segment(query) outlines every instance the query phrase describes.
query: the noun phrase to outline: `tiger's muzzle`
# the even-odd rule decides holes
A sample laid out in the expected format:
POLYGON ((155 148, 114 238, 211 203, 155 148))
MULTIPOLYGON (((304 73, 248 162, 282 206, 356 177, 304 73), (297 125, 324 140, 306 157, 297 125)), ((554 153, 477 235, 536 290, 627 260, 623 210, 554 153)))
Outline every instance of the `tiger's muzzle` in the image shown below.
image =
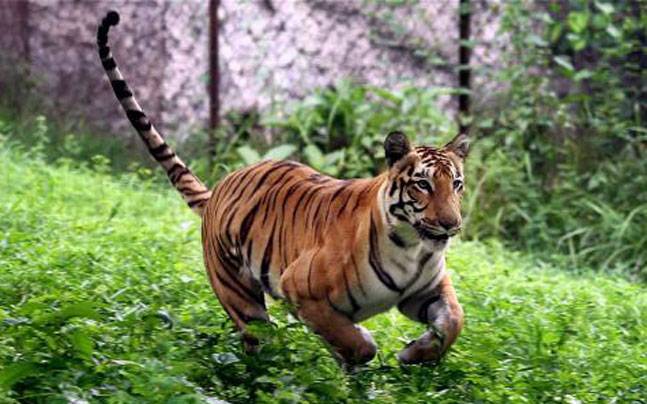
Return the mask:
POLYGON ((425 239, 437 241, 447 241, 451 237, 455 236, 460 230, 460 226, 456 226, 449 228, 442 226, 438 226, 426 223, 421 221, 414 224, 414 228, 422 239, 425 239))

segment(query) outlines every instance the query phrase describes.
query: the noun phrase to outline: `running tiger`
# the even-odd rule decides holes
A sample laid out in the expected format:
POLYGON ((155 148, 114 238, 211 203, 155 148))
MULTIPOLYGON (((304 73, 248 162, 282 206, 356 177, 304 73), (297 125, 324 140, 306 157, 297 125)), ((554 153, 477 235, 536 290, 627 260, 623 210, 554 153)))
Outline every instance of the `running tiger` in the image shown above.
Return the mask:
POLYGON ((437 361, 455 341, 463 326, 463 313, 445 266, 445 253, 449 241, 461 228, 460 202, 464 187, 463 162, 469 150, 466 135, 460 135, 442 148, 411 146, 405 135, 399 132, 389 133, 384 143, 388 169, 376 178, 343 180, 325 176, 306 166, 292 161, 264 161, 231 173, 212 190, 208 189, 173 152, 142 110, 120 72, 108 46, 108 30, 119 23, 119 14, 110 11, 99 26, 97 39, 100 57, 115 94, 132 124, 152 155, 165 169, 170 181, 194 212, 201 216, 204 260, 210 283, 220 302, 241 333, 246 350, 256 350, 258 342, 246 329, 251 320, 269 321, 264 295, 287 300, 297 316, 329 343, 338 358, 346 364, 363 364, 375 356, 377 347, 370 333, 357 323, 395 306, 409 318, 427 325, 429 330, 405 347, 397 356, 403 364, 437 361))

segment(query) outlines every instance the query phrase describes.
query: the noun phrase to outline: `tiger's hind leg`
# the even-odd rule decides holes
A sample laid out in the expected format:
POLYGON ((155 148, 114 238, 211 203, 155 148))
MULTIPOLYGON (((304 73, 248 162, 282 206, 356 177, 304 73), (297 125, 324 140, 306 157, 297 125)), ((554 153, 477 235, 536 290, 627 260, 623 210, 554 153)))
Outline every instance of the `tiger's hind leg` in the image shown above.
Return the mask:
POLYGON ((408 344, 398 355, 398 359, 406 364, 438 361, 455 341, 463 327, 463 311, 458 301, 449 276, 445 275, 441 282, 434 289, 424 290, 405 299, 398 305, 398 309, 408 317, 416 321, 421 322, 429 326, 429 330, 417 339, 408 344))
POLYGON ((221 304, 241 334, 245 350, 249 353, 257 351, 259 343, 257 338, 247 331, 248 324, 253 321, 269 322, 264 296, 260 283, 252 277, 251 271, 244 268, 242 261, 224 249, 214 245, 216 242, 210 243, 205 241, 204 250, 204 259, 207 272, 212 288, 221 304))

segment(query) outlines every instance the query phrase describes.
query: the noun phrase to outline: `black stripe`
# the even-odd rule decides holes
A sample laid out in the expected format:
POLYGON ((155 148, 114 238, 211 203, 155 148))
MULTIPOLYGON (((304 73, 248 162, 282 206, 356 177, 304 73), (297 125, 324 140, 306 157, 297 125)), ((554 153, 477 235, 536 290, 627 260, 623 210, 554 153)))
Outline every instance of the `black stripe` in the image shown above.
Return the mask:
POLYGON ((262 260, 261 267, 261 273, 260 277, 263 285, 268 292, 272 293, 269 277, 269 272, 272 259, 273 244, 274 232, 274 225, 273 225, 268 242, 266 245, 262 260))
POLYGON ((358 267, 356 263, 354 255, 351 254, 351 262, 353 266, 354 271, 356 275, 358 286, 362 293, 366 298, 367 294, 367 293, 365 289, 362 284, 361 278, 358 267))
POLYGON ((360 307, 353 295, 350 289, 350 287, 346 273, 342 268, 342 272, 344 280, 347 295, 351 305, 352 309, 352 314, 357 313, 355 312, 359 311, 360 307))
POLYGON ((190 170, 185 166, 178 163, 175 163, 167 172, 167 174, 172 184, 176 184, 182 176, 186 174, 190 174, 190 170))
POLYGON ((217 240, 219 246, 216 250, 222 252, 222 254, 216 253, 216 257, 220 263, 221 267, 224 271, 237 287, 254 301, 264 308, 265 306, 264 297, 260 289, 255 289, 253 285, 247 285, 240 281, 239 276, 239 269, 242 265, 242 260, 239 256, 235 256, 227 251, 226 246, 219 240, 217 240))
POLYGON ((285 182, 278 184, 280 182, 284 181, 285 175, 290 171, 288 170, 284 172, 269 185, 270 191, 267 191, 263 199, 262 204, 266 205, 266 208, 263 219, 263 223, 264 225, 267 221, 269 213, 274 210, 276 203, 277 198, 284 188, 285 182))
MULTIPOLYGON (((266 160, 255 165, 245 169, 245 172, 237 178, 232 178, 231 182, 228 182, 228 187, 235 190, 236 194, 230 195, 232 201, 236 201, 242 196, 245 191, 249 189, 249 186, 256 176, 256 175, 260 175, 260 168, 268 163, 266 160), (248 181, 247 177, 252 174, 252 176, 248 181), (243 182, 247 180, 244 184, 243 182)), ((232 175, 238 175, 238 172, 232 175)), ((226 189, 225 187, 221 187, 221 189, 226 189)))
POLYGON ((112 58, 102 60, 102 64, 105 70, 112 70, 116 68, 117 66, 115 60, 111 57, 112 58))
POLYGON ((397 246, 401 248, 405 248, 406 247, 406 243, 404 241, 396 232, 392 231, 393 232, 389 232, 388 236, 391 241, 397 246))
POLYGON ((298 211, 298 208, 306 196, 315 191, 315 187, 313 187, 305 190, 304 191, 299 197, 295 204, 292 217, 292 224, 294 225, 298 211))
POLYGON ((224 279, 219 275, 218 271, 211 271, 222 284, 233 291, 240 296, 240 291, 264 308, 265 308, 265 301, 262 293, 257 293, 254 291, 249 289, 239 281, 236 274, 232 274, 232 269, 235 270, 236 264, 231 258, 218 253, 218 251, 222 251, 226 254, 226 250, 219 240, 215 240, 211 238, 208 244, 210 248, 210 252, 219 263, 221 267, 237 287, 233 287, 229 282, 224 282, 224 279), (217 242, 219 247, 214 244, 217 242))
POLYGON ((251 263, 252 252, 253 246, 253 240, 254 239, 250 240, 248 245, 247 248, 247 257, 248 267, 251 263))
POLYGON ((238 316, 240 320, 246 324, 248 324, 252 321, 261 321, 265 322, 268 321, 264 318, 255 317, 247 315, 234 306, 232 304, 229 308, 235 312, 236 316, 238 316))
POLYGON ((436 302, 440 299, 441 295, 440 294, 428 298, 428 299, 424 301, 419 310, 418 315, 418 319, 423 323, 427 323, 429 319, 428 320, 427 312, 429 308, 432 304, 436 302))
POLYGON ((389 191, 389 196, 392 197, 393 195, 397 190, 397 181, 392 181, 391 187, 389 191))
POLYGON ((98 29, 97 32, 97 44, 101 47, 107 45, 108 39, 108 34, 109 28, 106 24, 101 24, 98 29))
POLYGON ((116 96, 119 100, 122 100, 133 96, 133 94, 124 80, 112 80, 111 85, 116 96))
POLYGON ((402 294, 403 289, 399 288, 390 275, 384 271, 381 261, 380 254, 378 247, 378 237, 373 218, 371 216, 369 244, 369 264, 381 282, 389 289, 402 294))
POLYGON ((239 235, 240 244, 242 245, 246 242, 248 235, 253 223, 255 217, 259 208, 259 203, 257 203, 247 214, 243 220, 241 224, 239 235))
POLYGON ((169 160, 177 156, 176 155, 174 152, 171 152, 170 154, 158 156, 153 156, 156 161, 161 162, 169 160))
POLYGON ((136 130, 140 131, 146 131, 150 130, 152 125, 143 111, 135 110, 126 110, 126 114, 129 120, 136 130))
MULTIPOLYGON (((99 54, 101 59, 103 59, 107 58, 110 53, 110 47, 108 46, 101 46, 104 44, 100 44, 99 49, 99 54)), ((105 41, 104 43, 106 43, 105 41)), ((107 42, 107 39, 106 40, 107 42)))
MULTIPOLYGON (((407 289, 413 285, 419 278, 424 270, 427 263, 434 255, 432 252, 429 252, 424 255, 418 263, 417 269, 414 275, 404 288, 407 289)), ((437 273, 429 284, 433 284, 433 283, 438 275, 437 273)), ((423 289, 427 287, 427 285, 423 285, 423 289)), ((442 272, 442 270, 439 270, 438 273, 442 272)))
POLYGON ((190 201, 187 203, 190 208, 196 207, 195 206, 203 203, 208 201, 210 199, 208 198, 202 198, 204 199, 193 200, 195 201, 190 201))
POLYGON ((351 198, 354 194, 354 192, 350 191, 352 192, 348 192, 348 195, 344 201, 344 202, 341 203, 339 208, 335 215, 337 215, 339 216, 344 210, 351 198))
POLYGON ((192 188, 188 187, 179 187, 181 188, 176 188, 178 192, 186 196, 194 196, 202 194, 209 192, 209 190, 207 189, 193 190, 192 188))
POLYGON ((320 217, 319 212, 322 207, 324 202, 324 198, 319 193, 319 197, 313 203, 308 206, 304 214, 306 219, 307 226, 314 231, 318 231, 318 227, 315 227, 315 222, 318 217, 320 217), (309 213, 314 206, 314 210, 312 214, 309 213))
POLYGON ((330 200, 331 205, 335 199, 345 190, 347 186, 346 181, 344 181, 344 183, 340 185, 339 189, 333 194, 330 200))
POLYGON ((246 302, 249 300, 247 294, 244 294, 236 287, 223 278, 217 271, 214 271, 215 276, 218 282, 228 290, 232 291, 238 298, 246 302))
POLYGON ((273 165, 272 167, 268 169, 258 181, 255 188, 254 187, 253 193, 256 193, 259 189, 264 183, 268 176, 276 170, 283 167, 293 167, 297 164, 286 161, 284 162, 278 163, 273 165))
POLYGON ((166 143, 162 143, 162 144, 154 148, 148 148, 149 151, 156 161, 160 162, 163 161, 168 160, 176 156, 174 152, 171 149, 166 143))
POLYGON ((354 213, 356 209, 360 206, 360 203, 363 197, 366 193, 370 192, 371 188, 371 187, 367 185, 365 189, 360 192, 359 193, 357 198, 352 209, 351 208, 351 213, 354 213))
POLYGON ((311 278, 312 268, 315 256, 316 256, 316 252, 311 259, 309 265, 308 269, 307 282, 307 286, 308 292, 310 297, 313 297, 313 295, 311 287, 311 278))

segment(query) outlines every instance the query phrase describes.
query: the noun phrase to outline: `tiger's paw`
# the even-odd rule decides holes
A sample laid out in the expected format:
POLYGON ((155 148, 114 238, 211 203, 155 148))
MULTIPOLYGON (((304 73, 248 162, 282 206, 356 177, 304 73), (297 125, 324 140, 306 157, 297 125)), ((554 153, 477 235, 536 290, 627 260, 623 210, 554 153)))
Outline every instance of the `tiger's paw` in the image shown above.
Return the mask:
POLYGON ((260 349, 260 343, 259 339, 249 334, 243 334, 242 338, 243 348, 246 354, 250 355, 258 353, 260 349))
POLYGON ((334 351, 340 363, 344 369, 354 369, 356 366, 364 364, 372 360, 376 356, 377 350, 377 346, 372 336, 368 330, 358 324, 354 326, 360 334, 361 340, 356 340, 352 347, 339 348, 335 348, 334 351))
POLYGON ((438 362, 442 357, 444 352, 443 348, 444 342, 442 336, 430 330, 417 340, 411 342, 401 351, 399 353, 397 357, 402 364, 413 364, 438 362))

